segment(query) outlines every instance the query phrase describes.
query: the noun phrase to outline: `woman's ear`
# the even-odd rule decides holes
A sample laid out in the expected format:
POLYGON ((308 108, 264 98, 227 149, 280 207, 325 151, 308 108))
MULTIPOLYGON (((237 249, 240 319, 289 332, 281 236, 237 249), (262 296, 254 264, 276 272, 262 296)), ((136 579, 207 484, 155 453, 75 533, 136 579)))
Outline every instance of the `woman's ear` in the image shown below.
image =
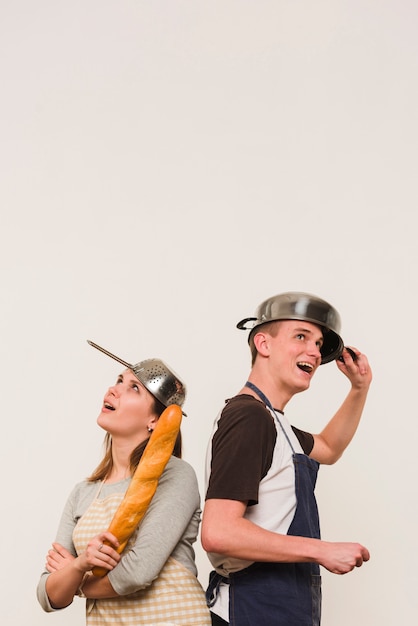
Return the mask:
POLYGON ((263 332, 259 332, 253 337, 253 341, 258 353, 262 356, 269 356, 269 337, 271 336, 263 332))
POLYGON ((155 414, 149 419, 147 426, 148 432, 152 432, 154 429, 159 418, 159 416, 155 414))

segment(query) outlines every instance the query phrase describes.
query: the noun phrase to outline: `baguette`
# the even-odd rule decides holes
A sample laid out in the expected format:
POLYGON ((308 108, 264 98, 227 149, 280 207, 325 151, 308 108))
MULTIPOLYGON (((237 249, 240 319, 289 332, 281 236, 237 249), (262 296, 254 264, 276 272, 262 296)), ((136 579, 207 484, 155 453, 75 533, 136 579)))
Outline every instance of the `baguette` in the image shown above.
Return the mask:
MULTIPOLYGON (((158 486, 158 482, 172 454, 182 419, 182 411, 179 405, 171 404, 163 411, 149 440, 123 499, 116 511, 108 529, 120 541, 116 552, 121 553, 124 549, 129 539, 143 518, 158 486)), ((95 567, 92 571, 95 576, 102 577, 109 571, 101 567, 95 567)))

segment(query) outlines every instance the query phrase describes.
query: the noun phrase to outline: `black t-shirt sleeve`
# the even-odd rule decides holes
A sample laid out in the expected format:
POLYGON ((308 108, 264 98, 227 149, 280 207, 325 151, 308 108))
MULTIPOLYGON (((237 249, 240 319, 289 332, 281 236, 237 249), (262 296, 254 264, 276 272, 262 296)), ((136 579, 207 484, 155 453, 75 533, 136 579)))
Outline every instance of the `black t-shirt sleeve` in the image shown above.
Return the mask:
POLYGON ((293 426, 292 425, 292 429, 298 440, 301 446, 304 453, 308 456, 311 452, 313 448, 314 442, 314 438, 312 434, 301 430, 293 426))
POLYGON ((271 465, 277 435, 272 416, 263 403, 252 397, 244 394, 235 397, 228 401, 219 419, 218 426, 211 443, 211 470, 206 499, 225 499, 242 501, 252 505, 258 503, 258 493, 260 481, 267 473, 271 465))

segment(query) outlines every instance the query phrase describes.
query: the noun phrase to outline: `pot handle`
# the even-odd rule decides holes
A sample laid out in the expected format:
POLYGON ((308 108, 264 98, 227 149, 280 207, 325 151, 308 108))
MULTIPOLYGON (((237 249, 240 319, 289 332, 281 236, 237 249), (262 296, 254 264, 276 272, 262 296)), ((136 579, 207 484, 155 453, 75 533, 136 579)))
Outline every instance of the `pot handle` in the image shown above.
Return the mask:
POLYGON ((250 318, 245 318, 239 322, 238 323, 236 326, 236 328, 243 330, 249 330, 253 328, 254 327, 254 323, 253 325, 248 327, 246 324, 251 321, 257 321, 257 318, 255 317, 248 317, 250 318))

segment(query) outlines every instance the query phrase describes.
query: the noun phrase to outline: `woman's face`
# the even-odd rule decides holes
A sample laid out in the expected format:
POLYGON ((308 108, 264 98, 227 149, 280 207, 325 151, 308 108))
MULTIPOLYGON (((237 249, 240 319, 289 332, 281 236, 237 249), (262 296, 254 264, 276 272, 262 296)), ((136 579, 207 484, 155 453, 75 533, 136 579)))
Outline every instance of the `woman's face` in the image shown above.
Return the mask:
POLYGON ((98 425, 114 437, 133 438, 139 442, 144 440, 149 436, 148 427, 153 428, 158 418, 154 411, 155 400, 151 394, 128 368, 118 378, 115 384, 107 392, 104 398, 102 408, 97 420, 98 425))

